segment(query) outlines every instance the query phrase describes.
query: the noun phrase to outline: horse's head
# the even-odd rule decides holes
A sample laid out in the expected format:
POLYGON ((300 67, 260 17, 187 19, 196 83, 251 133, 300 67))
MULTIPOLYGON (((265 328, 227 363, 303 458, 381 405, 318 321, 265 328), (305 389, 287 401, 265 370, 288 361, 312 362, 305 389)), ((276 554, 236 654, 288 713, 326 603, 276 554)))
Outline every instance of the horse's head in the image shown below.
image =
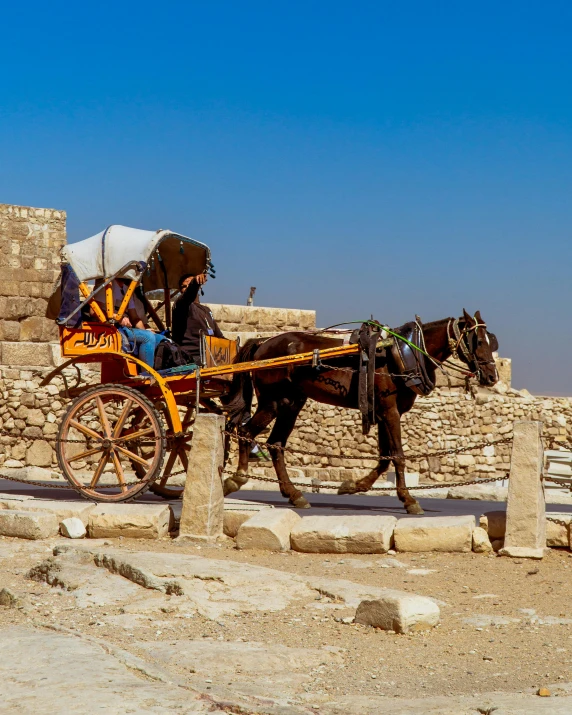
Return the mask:
POLYGON ((480 385, 485 386, 493 386, 498 380, 498 373, 492 353, 498 351, 498 340, 494 334, 489 332, 478 310, 472 317, 463 309, 463 317, 458 320, 455 332, 455 348, 458 356, 478 378, 480 385))

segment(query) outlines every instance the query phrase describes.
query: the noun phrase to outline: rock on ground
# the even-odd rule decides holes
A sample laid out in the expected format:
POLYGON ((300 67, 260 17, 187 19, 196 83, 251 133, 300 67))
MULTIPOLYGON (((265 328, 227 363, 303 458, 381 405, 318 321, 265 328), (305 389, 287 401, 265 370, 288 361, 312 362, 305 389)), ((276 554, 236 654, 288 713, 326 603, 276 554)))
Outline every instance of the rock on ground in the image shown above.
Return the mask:
POLYGON ((62 521, 60 525, 60 532, 65 537, 73 539, 77 539, 85 537, 87 533, 85 526, 81 519, 73 516, 62 521))
POLYGON ((300 522, 301 518, 293 509, 274 509, 260 511, 242 524, 237 533, 236 542, 239 549, 261 549, 273 551, 285 551, 290 549, 290 535, 293 528, 300 522))
POLYGON ((397 519, 392 516, 337 516, 316 516, 304 517, 293 529, 290 535, 291 545, 294 550, 302 552, 313 553, 385 553, 390 549, 394 530, 397 519))
POLYGON ((475 517, 470 515, 462 516, 438 517, 404 518, 398 520, 394 533, 395 547, 397 551, 422 552, 430 551, 449 552, 469 552, 472 548, 472 534, 475 527, 475 517))
POLYGON ((168 505, 144 504, 98 504, 94 510, 89 513, 88 533, 91 538, 109 538, 122 536, 128 538, 158 539, 167 536, 172 518, 172 511, 168 505))
POLYGON ((492 553, 493 549, 487 533, 482 527, 476 527, 473 532, 473 551, 476 553, 492 553))
POLYGON ((49 538, 58 534, 59 526, 59 521, 53 513, 49 512, 32 512, 16 510, 0 510, 0 535, 33 540, 49 538))
POLYGON ((382 596, 373 600, 365 600, 361 602, 356 611, 355 622, 387 630, 392 630, 398 633, 408 633, 412 631, 425 630, 432 628, 438 624, 440 619, 440 611, 438 605, 431 599, 391 589, 386 589, 382 596))
POLYGON ((239 529, 242 524, 259 512, 266 509, 273 509, 273 506, 264 504, 231 498, 224 499, 223 526, 223 533, 232 538, 236 537, 239 529))
POLYGON ((1 508, 13 510, 16 509, 24 509, 30 512, 46 512, 54 514, 59 522, 65 519, 75 517, 80 519, 84 525, 87 525, 89 515, 96 507, 95 503, 83 502, 71 502, 55 500, 47 500, 34 498, 30 498, 25 501, 23 505, 20 505, 12 499, 6 499, 3 497, 0 501, 1 508))

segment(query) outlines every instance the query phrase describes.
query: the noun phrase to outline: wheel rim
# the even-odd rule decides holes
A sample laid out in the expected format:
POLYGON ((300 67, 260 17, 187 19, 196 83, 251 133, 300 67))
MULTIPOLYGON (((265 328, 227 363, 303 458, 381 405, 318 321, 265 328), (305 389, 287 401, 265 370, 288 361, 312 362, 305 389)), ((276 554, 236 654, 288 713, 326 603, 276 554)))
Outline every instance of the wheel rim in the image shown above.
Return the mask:
POLYGON ((100 501, 125 501, 146 490, 159 473, 165 455, 165 438, 159 415, 148 400, 134 390, 113 386, 89 391, 74 402, 64 417, 58 440, 58 459, 63 472, 72 485, 85 496, 100 501))
POLYGON ((168 483, 168 480, 182 473, 186 476, 188 465, 188 456, 187 456, 192 438, 192 433, 186 433, 179 437, 171 440, 170 448, 165 467, 161 475, 150 487, 150 491, 162 497, 170 499, 172 498, 177 499, 182 497, 184 490, 184 479, 182 484, 168 483))

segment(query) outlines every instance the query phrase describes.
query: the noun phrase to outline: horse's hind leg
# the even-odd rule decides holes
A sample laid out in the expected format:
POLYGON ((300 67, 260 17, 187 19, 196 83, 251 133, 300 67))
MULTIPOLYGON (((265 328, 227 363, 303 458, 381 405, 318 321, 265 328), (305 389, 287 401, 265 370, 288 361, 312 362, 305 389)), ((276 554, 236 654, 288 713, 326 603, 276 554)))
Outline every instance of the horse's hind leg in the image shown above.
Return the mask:
POLYGON ((309 508, 310 505, 303 495, 301 491, 292 484, 287 473, 283 450, 294 427, 297 418, 306 401, 305 397, 300 396, 293 399, 285 398, 281 401, 277 418, 268 440, 268 446, 279 482, 281 494, 296 508, 309 508))
MULTIPOLYGON (((375 468, 368 474, 355 482, 349 479, 342 482, 338 490, 338 494, 352 494, 370 491, 376 480, 388 469, 390 463, 390 459, 379 459, 375 468)), ((390 448, 387 432, 383 423, 378 423, 377 427, 378 431, 378 443, 379 455, 388 456, 390 448)))
POLYGON ((223 486, 224 496, 237 491, 246 484, 249 478, 248 469, 248 465, 249 457, 252 446, 252 442, 258 434, 264 430, 276 416, 276 411, 273 404, 265 404, 259 403, 258 407, 254 416, 243 426, 237 431, 240 438, 239 445, 239 455, 237 471, 232 476, 225 479, 223 486))

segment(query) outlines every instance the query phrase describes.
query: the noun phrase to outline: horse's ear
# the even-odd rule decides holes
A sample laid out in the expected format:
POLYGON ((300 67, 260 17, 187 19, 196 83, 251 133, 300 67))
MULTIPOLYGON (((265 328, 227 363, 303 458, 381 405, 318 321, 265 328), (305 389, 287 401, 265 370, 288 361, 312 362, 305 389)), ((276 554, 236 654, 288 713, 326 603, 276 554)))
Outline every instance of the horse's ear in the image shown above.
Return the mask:
POLYGON ((467 312, 463 307, 463 316, 466 322, 470 325, 472 320, 471 316, 467 313, 467 312))
POLYGON ((479 324, 483 324, 484 322, 482 319, 479 309, 475 313, 475 319, 479 324))

